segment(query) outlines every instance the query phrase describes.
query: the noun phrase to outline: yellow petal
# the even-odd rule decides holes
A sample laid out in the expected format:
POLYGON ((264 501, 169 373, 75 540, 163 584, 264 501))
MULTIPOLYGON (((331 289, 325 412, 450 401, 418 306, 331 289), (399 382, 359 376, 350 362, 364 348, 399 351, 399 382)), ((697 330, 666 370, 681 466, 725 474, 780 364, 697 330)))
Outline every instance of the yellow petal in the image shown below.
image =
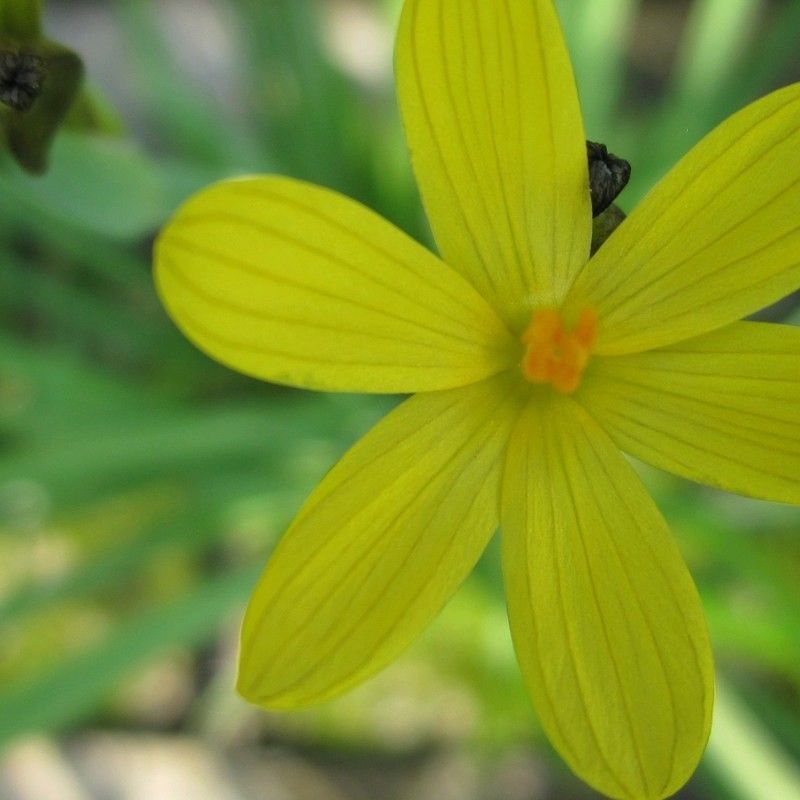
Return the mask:
POLYGON ((727 120, 703 140, 663 179, 590 261, 567 300, 575 309, 591 304, 599 314, 601 322, 597 352, 609 354, 636 352, 703 334, 744 317, 800 287, 800 84, 795 84, 759 100, 727 120))
POLYGON ((417 395, 398 407, 344 457, 311 496, 271 558, 250 603, 243 626, 238 690, 249 701, 271 708, 297 707, 326 700, 361 682, 396 658, 430 621, 470 571, 496 528, 502 455, 520 402, 520 382, 500 375, 483 383, 444 392, 417 395))
POLYGON ((398 92, 414 168, 438 246, 446 262, 463 271, 486 299, 490 299, 514 328, 526 325, 533 302, 557 306, 588 256, 591 233, 591 217, 586 149, 576 86, 552 0, 407 0, 399 28, 396 56, 398 92))
POLYGON ((481 380, 508 367, 517 349, 507 330, 468 282, 399 230, 357 203, 331 191, 276 176, 223 182, 194 196, 178 212, 158 238, 155 255, 156 277, 161 298, 175 322, 198 347, 228 366, 258 378, 296 386, 335 391, 410 392, 450 388, 481 380))
POLYGON ((662 518, 634 472, 607 436, 575 402, 562 398, 560 403, 528 409, 511 435, 502 490, 503 562, 514 645, 536 709, 551 741, 577 775, 603 793, 615 798, 643 800, 671 795, 688 779, 700 758, 710 730, 713 689, 713 673, 710 647, 700 602, 690 576, 662 518))
POLYGON ((611 435, 619 447, 642 460, 701 483, 760 498, 800 504, 800 328, 783 325, 741 322, 704 336, 656 351, 594 360, 581 387, 579 399, 611 435))

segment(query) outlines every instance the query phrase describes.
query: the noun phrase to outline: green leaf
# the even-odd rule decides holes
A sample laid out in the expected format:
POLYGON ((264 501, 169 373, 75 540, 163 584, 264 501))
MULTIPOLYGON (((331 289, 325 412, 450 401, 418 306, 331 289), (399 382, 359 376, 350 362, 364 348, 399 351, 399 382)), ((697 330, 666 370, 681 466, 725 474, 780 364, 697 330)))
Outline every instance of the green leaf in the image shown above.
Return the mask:
POLYGON ((32 178, 10 167, 0 174, 0 191, 4 197, 3 204, 10 214, 19 214, 21 205, 31 213, 42 212, 91 233, 125 239, 142 236, 154 230, 167 213, 161 182, 156 164, 131 143, 121 138, 78 134, 64 130, 53 145, 50 172, 39 178, 32 178))

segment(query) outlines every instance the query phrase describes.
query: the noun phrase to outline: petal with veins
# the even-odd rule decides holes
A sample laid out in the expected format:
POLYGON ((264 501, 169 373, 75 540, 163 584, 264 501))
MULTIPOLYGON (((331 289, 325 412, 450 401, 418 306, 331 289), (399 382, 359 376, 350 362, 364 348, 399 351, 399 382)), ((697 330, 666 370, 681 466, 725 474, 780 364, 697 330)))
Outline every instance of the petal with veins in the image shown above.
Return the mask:
POLYGON ((446 262, 462 271, 517 331, 526 325, 533 304, 558 305, 588 257, 591 234, 591 211, 585 138, 573 73, 553 4, 546 0, 406 0, 398 34, 396 60, 398 94, 416 176, 439 248, 446 262))
POLYGON ((197 194, 182 207, 159 236, 155 256, 157 285, 165 306, 176 323, 196 345, 222 363, 254 377, 295 386, 333 391, 409 392, 450 388, 478 381, 509 367, 518 349, 504 325, 468 282, 413 240, 363 206, 332 191, 284 178, 264 177, 223 182, 197 194))
POLYGON ((496 528, 502 459, 510 429, 522 403, 521 383, 503 375, 469 387, 415 396, 401 405, 373 429, 336 466, 313 493, 278 546, 253 594, 243 625, 238 688, 249 701, 271 708, 298 707, 328 699, 363 681, 398 656, 437 613, 473 567, 496 528))
POLYGON ((578 776, 610 797, 643 800, 667 797, 680 787, 696 767, 710 731, 713 685, 711 651, 699 598, 682 559, 661 516, 634 472, 601 428, 573 401, 561 397, 558 402, 530 406, 518 421, 509 444, 502 491, 503 563, 514 646, 534 704, 549 738, 578 776))

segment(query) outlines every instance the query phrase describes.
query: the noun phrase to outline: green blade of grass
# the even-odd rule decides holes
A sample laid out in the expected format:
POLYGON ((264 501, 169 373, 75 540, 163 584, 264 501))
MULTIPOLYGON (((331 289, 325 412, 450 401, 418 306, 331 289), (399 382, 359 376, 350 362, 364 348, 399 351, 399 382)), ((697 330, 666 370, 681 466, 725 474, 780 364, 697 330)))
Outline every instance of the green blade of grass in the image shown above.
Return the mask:
POLYGON ((150 610, 118 626, 103 640, 94 646, 53 666, 50 670, 7 686, 0 693, 0 747, 25 734, 46 732, 62 728, 89 714, 105 700, 120 680, 139 669, 162 653, 180 647, 200 645, 214 636, 220 627, 245 600, 262 566, 249 566, 209 579, 178 600, 150 610))
POLYGON ((800 797, 800 770, 786 755, 759 721, 736 696, 724 680, 717 678, 717 684, 713 727, 706 756, 707 760, 721 778, 744 800, 774 800, 800 797))
POLYGON ((739 105, 733 97, 734 108, 723 108, 717 98, 721 89, 735 71, 753 31, 756 20, 763 9, 763 0, 698 0, 692 6, 677 56, 671 82, 659 109, 652 115, 641 137, 647 152, 641 167, 633 171, 629 194, 638 195, 651 186, 685 153, 703 136, 739 105))
POLYGON ((697 0, 692 7, 675 66, 671 91, 671 101, 682 106, 688 103, 694 103, 711 96, 739 62, 755 26, 756 21, 763 8, 763 0, 697 0))
POLYGON ((0 194, 5 199, 2 212, 16 216, 22 211, 41 220, 42 214, 67 223, 88 233, 97 233, 111 238, 130 239, 149 233, 167 213, 161 181, 156 164, 132 143, 123 138, 80 134, 64 130, 56 139, 51 152, 49 169, 44 176, 31 177, 8 163, 0 175, 0 194))
POLYGON ((569 47, 579 89, 587 136, 598 141, 611 141, 615 124, 613 120, 622 93, 625 44, 630 34, 637 5, 636 0, 583 0, 567 5, 563 3, 560 10, 564 18, 569 47))
POLYGON ((237 119, 217 102, 179 66, 159 23, 162 15, 154 12, 152 4, 143 0, 117 0, 115 7, 116 17, 125 37, 132 64, 130 72, 138 95, 146 99, 145 114, 150 116, 153 127, 164 140, 169 150, 187 159, 202 164, 247 171, 266 165, 267 155, 246 121, 237 119))

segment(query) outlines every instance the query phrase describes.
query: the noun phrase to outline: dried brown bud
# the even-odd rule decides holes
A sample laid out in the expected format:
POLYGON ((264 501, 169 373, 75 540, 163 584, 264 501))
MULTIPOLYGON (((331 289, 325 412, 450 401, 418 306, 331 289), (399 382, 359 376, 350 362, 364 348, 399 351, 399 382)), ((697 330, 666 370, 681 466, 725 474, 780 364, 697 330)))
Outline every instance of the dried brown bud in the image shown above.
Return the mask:
POLYGON ((598 143, 587 141, 587 151, 589 166, 589 178, 593 216, 596 217, 608 208, 625 187, 629 180, 631 172, 631 165, 627 161, 609 153, 605 145, 598 143))
POLYGON ((31 108, 41 91, 44 75, 44 62, 39 56, 32 54, 5 50, 0 52, 0 101, 17 111, 26 111, 31 108))

